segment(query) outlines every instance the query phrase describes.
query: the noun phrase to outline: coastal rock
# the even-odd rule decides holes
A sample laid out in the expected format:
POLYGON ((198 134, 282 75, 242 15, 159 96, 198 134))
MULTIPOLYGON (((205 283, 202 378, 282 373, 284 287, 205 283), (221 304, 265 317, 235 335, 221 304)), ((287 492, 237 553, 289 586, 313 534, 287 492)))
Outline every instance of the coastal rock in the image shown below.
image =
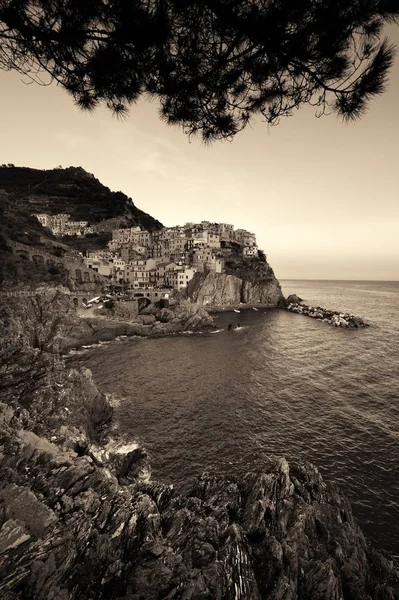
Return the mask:
POLYGON ((285 300, 285 306, 289 306, 291 304, 301 304, 303 301, 304 300, 295 294, 290 294, 285 300))
POLYGON ((223 305, 236 304, 240 302, 241 294, 242 280, 232 275, 220 274, 210 272, 205 275, 200 273, 196 273, 187 288, 187 295, 192 301, 200 305, 223 305))
POLYGON ((257 304, 261 303, 270 306, 278 306, 282 302, 283 297, 280 285, 274 275, 257 281, 256 277, 251 280, 247 279, 243 279, 231 274, 209 272, 208 274, 197 273, 187 287, 186 295, 193 301, 201 305, 214 306, 235 306, 241 303, 248 304, 257 304))
POLYGON ((214 321, 204 308, 186 301, 182 301, 171 308, 153 308, 151 314, 140 315, 133 321, 123 321, 112 318, 100 317, 82 318, 75 320, 68 332, 68 337, 58 338, 58 347, 61 353, 65 353, 70 349, 93 344, 103 341, 110 341, 119 336, 137 336, 144 337, 169 335, 189 331, 197 331, 211 329, 215 327, 214 321))
POLYGON ((265 460, 263 472, 249 473, 240 480, 203 475, 187 495, 177 495, 167 486, 126 475, 142 453, 127 454, 116 477, 107 467, 97 466, 84 457, 68 456, 54 444, 49 452, 44 441, 36 444, 36 452, 27 454, 25 437, 4 423, 0 427, 0 442, 4 448, 0 464, 0 547, 3 553, 0 568, 0 596, 15 600, 53 598, 68 600, 172 598, 176 600, 254 600, 274 598, 341 600, 395 600, 399 598, 399 574, 392 562, 370 549, 352 515, 349 504, 340 493, 324 483, 316 469, 306 464, 290 465, 284 460, 265 460))
POLYGON ((252 283, 244 280, 242 284, 241 295, 241 301, 245 304, 262 304, 272 306, 278 306, 282 300, 282 294, 281 289, 274 279, 266 282, 265 281, 252 283))
POLYGON ((197 331, 211 329, 215 326, 212 318, 202 307, 183 300, 172 307, 160 309, 153 305, 150 313, 138 315, 133 308, 129 307, 129 303, 115 303, 122 306, 121 313, 128 316, 127 320, 117 317, 114 309, 104 312, 110 316, 79 317, 72 299, 62 288, 44 287, 37 294, 18 297, 0 297, 0 318, 5 334, 5 346, 8 338, 13 347, 28 347, 39 353, 43 351, 56 354, 66 354, 69 350, 101 342, 114 340, 117 336, 139 336, 143 337, 169 335, 187 331, 197 331), (124 313, 123 306, 128 305, 124 313))

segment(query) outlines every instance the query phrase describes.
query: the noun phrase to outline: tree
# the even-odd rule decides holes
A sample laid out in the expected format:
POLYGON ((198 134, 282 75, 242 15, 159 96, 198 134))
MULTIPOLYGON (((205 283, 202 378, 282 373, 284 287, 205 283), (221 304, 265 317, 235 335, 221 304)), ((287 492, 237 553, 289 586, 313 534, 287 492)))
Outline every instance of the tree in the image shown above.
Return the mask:
POLYGON ((371 98, 383 92, 395 51, 383 35, 384 24, 397 21, 399 8, 397 0, 60 0, 0 0, 0 68, 17 71, 40 83, 44 73, 64 87, 82 108, 91 110, 103 102, 118 115, 125 115, 128 107, 142 95, 159 98, 161 117, 169 123, 181 125, 188 134, 200 133, 205 141, 232 137, 246 125, 254 115, 261 114, 268 123, 275 124, 305 103, 315 105, 317 117, 331 111, 348 120, 363 115, 371 98))

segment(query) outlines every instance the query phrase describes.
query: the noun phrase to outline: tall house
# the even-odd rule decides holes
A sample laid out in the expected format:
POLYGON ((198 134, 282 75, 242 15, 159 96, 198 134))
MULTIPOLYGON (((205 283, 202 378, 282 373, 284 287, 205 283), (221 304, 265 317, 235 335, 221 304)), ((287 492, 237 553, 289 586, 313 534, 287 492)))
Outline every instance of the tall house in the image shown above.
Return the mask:
POLYGON ((234 226, 230 224, 222 223, 219 224, 219 229, 220 241, 231 241, 233 238, 234 226))
POLYGON ((172 285, 175 290, 180 291, 185 288, 186 288, 189 282, 193 277, 196 270, 193 268, 185 268, 181 270, 175 270, 169 275, 169 279, 170 285, 172 285))
POLYGON ((124 274, 124 280, 133 288, 148 288, 151 284, 153 280, 152 273, 156 266, 154 259, 137 259, 132 261, 129 265, 125 265, 124 274))
POLYGON ((254 233, 251 233, 246 230, 242 229, 238 229, 236 230, 235 230, 233 235, 234 235, 233 239, 234 241, 242 246, 256 246, 256 237, 254 233))
POLYGON ((151 233, 145 230, 141 230, 139 231, 135 231, 131 232, 130 239, 130 241, 134 244, 135 244, 146 247, 150 246, 150 245, 152 241, 151 237, 151 233))
POLYGON ((131 238, 131 229, 125 229, 113 229, 112 232, 112 240, 118 242, 122 244, 130 242, 131 238))

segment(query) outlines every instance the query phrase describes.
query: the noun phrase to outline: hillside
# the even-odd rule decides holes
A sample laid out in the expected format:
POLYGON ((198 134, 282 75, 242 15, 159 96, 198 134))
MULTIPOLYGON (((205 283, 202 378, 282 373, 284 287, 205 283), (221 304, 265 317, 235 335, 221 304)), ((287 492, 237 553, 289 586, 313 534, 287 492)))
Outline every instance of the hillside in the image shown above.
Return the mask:
POLYGON ((31 213, 45 212, 49 214, 70 213, 72 220, 86 220, 91 224, 97 224, 112 218, 114 227, 128 227, 139 225, 148 230, 153 230, 162 227, 161 223, 135 206, 132 200, 121 192, 113 192, 92 175, 80 167, 58 168, 50 170, 42 170, 24 167, 0 166, 0 188, 11 194, 20 207, 31 213))
POLYGON ((0 189, 0 287, 19 284, 35 286, 40 283, 66 283, 65 271, 57 265, 66 260, 78 260, 77 253, 55 239, 49 230, 42 227, 35 217, 31 216, 27 209, 19 205, 11 195, 0 189), (38 254, 52 255, 54 264, 48 263, 38 264, 28 260, 23 255, 18 255, 13 252, 13 246, 20 244, 38 254))

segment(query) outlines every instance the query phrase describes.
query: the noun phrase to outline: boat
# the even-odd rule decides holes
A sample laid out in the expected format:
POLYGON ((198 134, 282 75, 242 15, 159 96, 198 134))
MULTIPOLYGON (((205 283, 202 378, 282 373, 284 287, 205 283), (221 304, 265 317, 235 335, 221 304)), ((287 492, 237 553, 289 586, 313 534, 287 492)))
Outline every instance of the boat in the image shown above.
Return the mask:
POLYGON ((254 307, 252 307, 254 311, 258 311, 258 308, 254 307))
POLYGON ((240 313, 240 310, 236 309, 232 309, 235 311, 233 312, 240 313))

